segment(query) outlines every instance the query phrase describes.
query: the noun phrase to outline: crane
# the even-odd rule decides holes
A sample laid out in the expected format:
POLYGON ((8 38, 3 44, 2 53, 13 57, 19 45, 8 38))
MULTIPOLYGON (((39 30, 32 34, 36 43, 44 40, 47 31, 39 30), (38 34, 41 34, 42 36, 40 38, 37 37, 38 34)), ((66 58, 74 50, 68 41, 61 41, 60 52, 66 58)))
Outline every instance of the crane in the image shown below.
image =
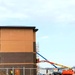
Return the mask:
POLYGON ((67 68, 71 69, 71 67, 65 66, 64 65, 53 62, 50 61, 40 54, 41 53, 35 52, 45 60, 39 61, 40 62, 47 62, 54 66, 55 68, 59 68, 57 66, 60 66, 63 68, 67 68), (56 66, 54 65, 58 65, 56 66))
MULTIPOLYGON (((67 68, 71 69, 71 67, 65 66, 64 65, 53 62, 48 61, 44 60, 41 60, 40 62, 40 59, 38 63, 42 62, 46 62, 49 63, 53 65, 53 64, 59 66, 61 66, 61 68, 67 68)), ((59 68, 57 67, 56 67, 54 68, 59 68)))
POLYGON ((55 63, 48 60, 48 59, 46 59, 44 56, 41 55, 40 53, 36 52, 36 54, 38 54, 40 57, 42 57, 44 60, 41 60, 41 61, 40 60, 37 60, 37 63, 39 63, 39 62, 47 62, 50 63, 51 65, 58 69, 59 72, 59 68, 57 66, 61 66, 61 68, 68 68, 68 70, 64 70, 62 71, 62 74, 59 73, 54 73, 54 75, 73 75, 74 74, 74 72, 71 67, 66 66, 61 64, 55 63), (58 65, 56 66, 56 65, 58 65))

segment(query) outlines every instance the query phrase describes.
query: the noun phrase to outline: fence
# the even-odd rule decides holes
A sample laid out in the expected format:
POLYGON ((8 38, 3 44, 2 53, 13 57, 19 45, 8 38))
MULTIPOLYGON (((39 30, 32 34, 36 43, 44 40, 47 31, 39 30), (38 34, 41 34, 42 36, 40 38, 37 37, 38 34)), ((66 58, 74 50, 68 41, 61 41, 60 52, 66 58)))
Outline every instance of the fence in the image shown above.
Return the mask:
POLYGON ((12 67, 14 68, 0 68, 0 75, 49 75, 54 71, 51 69, 39 68, 40 69, 34 68, 24 68, 26 67, 20 68, 16 68, 12 67))

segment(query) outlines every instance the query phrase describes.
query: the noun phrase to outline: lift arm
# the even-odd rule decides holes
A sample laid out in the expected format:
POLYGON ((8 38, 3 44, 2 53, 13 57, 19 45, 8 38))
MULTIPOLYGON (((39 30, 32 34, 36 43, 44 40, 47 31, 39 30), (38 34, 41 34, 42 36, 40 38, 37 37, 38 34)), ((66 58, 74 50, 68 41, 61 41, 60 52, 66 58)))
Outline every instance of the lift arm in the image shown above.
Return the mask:
POLYGON ((49 59, 47 59, 37 52, 35 52, 45 60, 48 62, 50 62, 50 64, 56 68, 57 68, 54 64, 49 61, 47 60, 49 59))
POLYGON ((59 68, 57 66, 62 66, 60 67, 62 68, 66 68, 71 69, 71 67, 65 66, 61 64, 59 64, 52 62, 48 61, 47 59, 37 52, 37 54, 43 58, 44 60, 40 62, 47 62, 54 66, 55 68, 59 68), (58 65, 56 66, 54 65, 58 65))
POLYGON ((38 62, 46 62, 52 64, 59 66, 61 66, 61 68, 69 68, 70 69, 72 67, 65 66, 61 64, 53 63, 55 62, 50 62, 45 60, 42 60, 38 62))

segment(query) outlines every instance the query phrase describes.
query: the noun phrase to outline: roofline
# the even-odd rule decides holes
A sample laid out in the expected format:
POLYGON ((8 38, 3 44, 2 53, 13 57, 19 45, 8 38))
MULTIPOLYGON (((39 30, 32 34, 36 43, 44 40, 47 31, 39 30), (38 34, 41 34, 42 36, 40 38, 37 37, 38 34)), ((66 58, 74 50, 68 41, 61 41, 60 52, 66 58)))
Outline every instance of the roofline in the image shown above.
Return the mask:
POLYGON ((34 32, 35 30, 35 32, 39 30, 35 28, 37 27, 33 26, 0 26, 0 28, 6 29, 7 28, 13 29, 11 28, 16 29, 33 29, 34 32))

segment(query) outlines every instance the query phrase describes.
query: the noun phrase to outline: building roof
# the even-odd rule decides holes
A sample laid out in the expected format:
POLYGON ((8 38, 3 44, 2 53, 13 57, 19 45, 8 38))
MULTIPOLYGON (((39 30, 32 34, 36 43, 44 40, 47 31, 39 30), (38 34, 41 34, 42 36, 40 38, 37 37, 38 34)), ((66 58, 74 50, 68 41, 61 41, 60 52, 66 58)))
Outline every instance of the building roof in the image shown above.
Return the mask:
POLYGON ((6 28, 4 29, 8 28, 12 29, 11 28, 15 29, 13 28, 18 29, 33 29, 33 31, 38 31, 38 28, 37 30, 35 26, 0 26, 0 28, 4 28, 2 29, 6 28))

